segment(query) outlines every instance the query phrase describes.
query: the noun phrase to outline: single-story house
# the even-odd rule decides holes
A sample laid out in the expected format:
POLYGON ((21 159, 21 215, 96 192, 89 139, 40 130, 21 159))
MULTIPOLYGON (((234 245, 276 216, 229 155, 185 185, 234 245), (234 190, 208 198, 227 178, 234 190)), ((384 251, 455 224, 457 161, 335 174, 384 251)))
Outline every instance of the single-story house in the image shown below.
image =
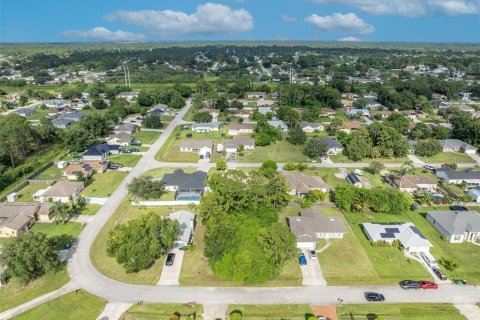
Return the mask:
POLYGON ((276 103, 275 101, 261 98, 262 99, 260 99, 256 101, 256 105, 257 107, 268 106, 274 105, 276 103))
POLYGON ((128 146, 132 140, 132 134, 127 132, 119 132, 117 133, 116 133, 112 136, 108 138, 107 143, 107 144, 112 145, 128 146))
POLYGON ((460 140, 456 139, 445 139, 440 141, 441 146, 442 144, 443 152, 461 152, 467 154, 474 154, 477 152, 478 148, 475 147, 460 140))
POLYGON ((166 190, 171 191, 175 191, 175 200, 199 200, 205 190, 205 186, 207 177, 207 173, 202 171, 197 171, 193 173, 189 174, 185 173, 182 169, 178 169, 171 174, 165 174, 161 180, 164 184, 166 190))
POLYGON ((268 113, 272 113, 273 115, 273 111, 271 107, 258 107, 258 112, 263 115, 266 115, 268 113))
POLYGON ((33 196, 35 201, 39 201, 43 203, 50 202, 56 202, 69 203, 70 199, 74 199, 83 191, 84 187, 84 182, 75 182, 59 181, 46 189, 40 190, 36 192, 33 196))
POLYGON ((404 176, 390 175, 385 177, 385 180, 393 187, 405 192, 414 192, 418 190, 427 191, 431 191, 437 189, 437 181, 431 177, 421 176, 404 176))
POLYGON ((83 99, 79 99, 81 100, 72 100, 71 103, 71 107, 75 109, 82 109, 86 107, 91 105, 91 102, 87 100, 83 99))
POLYGON ((370 113, 368 109, 347 108, 346 108, 345 110, 345 114, 348 116, 354 116, 359 115, 367 117, 370 117, 370 113))
POLYGON ((139 92, 122 92, 118 94, 117 93, 116 98, 123 98, 130 102, 135 99, 138 98, 139 92))
POLYGON ((16 110, 12 113, 14 113, 24 117, 28 117, 36 113, 36 109, 32 108, 20 108, 16 110))
POLYGON ((343 152, 344 148, 342 144, 338 141, 336 137, 329 136, 327 137, 322 138, 322 140, 327 146, 327 154, 338 154, 342 152, 343 152))
POLYGON ((77 180, 77 174, 81 173, 86 177, 87 177, 91 176, 94 172, 94 170, 89 164, 85 163, 80 163, 76 164, 70 164, 65 168, 63 173, 65 177, 69 180, 77 180))
POLYGON ((269 120, 268 123, 271 126, 275 128, 276 128, 280 127, 282 132, 286 132, 288 131, 288 127, 286 123, 282 120, 269 120))
POLYGON ((182 211, 177 211, 170 214, 169 217, 170 220, 176 220, 179 225, 179 233, 177 238, 174 242, 174 248, 180 248, 185 247, 192 243, 195 225, 195 221, 196 215, 190 211, 180 210, 182 211))
POLYGON ((65 129, 67 128, 74 123, 74 121, 69 119, 59 118, 52 120, 52 125, 57 128, 61 129, 65 129))
POLYGON ((480 214, 475 211, 431 211, 427 213, 426 218, 438 232, 442 234, 450 243, 460 243, 466 241, 475 241, 480 238, 480 214))
POLYGON ((46 105, 49 108, 54 108, 63 107, 69 105, 70 105, 70 101, 61 99, 53 99, 49 100, 45 100, 41 102, 46 105))
POLYGON ((346 178, 347 182, 355 186, 356 187, 363 187, 363 184, 360 179, 356 174, 352 172, 352 173, 347 174, 346 178))
POLYGON ((249 118, 251 114, 251 110, 245 109, 237 109, 230 111, 231 114, 238 117, 245 119, 249 119, 249 118))
POLYGON ((267 96, 266 92, 245 92, 245 98, 250 99, 259 99, 266 98, 267 96))
POLYGON ((354 100, 358 99, 359 98, 358 94, 349 92, 345 93, 342 93, 341 96, 343 98, 354 100))
POLYGON ((183 152, 190 152, 197 153, 202 156, 211 155, 213 151, 213 144, 212 140, 181 140, 180 145, 180 151, 183 152))
POLYGON ((114 131, 116 133, 124 133, 133 134, 137 128, 135 124, 131 123, 123 123, 115 128, 114 131))
POLYGON ((326 117, 334 116, 336 115, 336 111, 332 109, 328 108, 322 108, 320 111, 320 116, 328 116, 326 117))
POLYGON ((250 124, 246 124, 242 123, 233 122, 229 124, 228 129, 228 135, 237 136, 235 135, 244 134, 252 134, 254 131, 254 125, 250 124))
POLYGON ((417 121, 428 116, 428 114, 420 110, 406 110, 408 111, 403 111, 402 114, 407 118, 412 121, 417 121))
POLYGON ((72 111, 74 112, 69 112, 65 113, 62 117, 64 119, 71 120, 74 122, 76 122, 82 119, 82 118, 86 115, 82 113, 77 111, 72 111))
POLYGON ((301 249, 315 249, 319 239, 338 239, 343 238, 345 231, 344 223, 340 217, 327 216, 317 209, 312 208, 302 209, 299 216, 294 216, 288 217, 288 223, 292 233, 297 237, 297 247, 301 249))
POLYGON ((353 102, 352 100, 342 99, 341 98, 340 102, 344 108, 349 108, 353 107, 353 102))
POLYGON ((372 111, 372 113, 371 113, 374 118, 386 119, 387 118, 394 112, 386 110, 382 110, 380 111, 372 111))
POLYGON ((382 104, 373 99, 370 99, 366 98, 365 101, 366 99, 365 103, 366 101, 366 107, 370 109, 374 109, 377 108, 382 107, 382 104))
POLYGON ((197 132, 204 132, 219 131, 223 129, 224 124, 219 122, 211 122, 207 123, 198 123, 192 124, 192 131, 197 132))
POLYGON ((290 188, 289 194, 295 195, 301 197, 299 196, 304 196, 311 190, 319 190, 326 193, 330 190, 322 178, 317 176, 312 176, 301 174, 296 174, 288 172, 282 172, 290 186, 291 190, 290 188))
POLYGON ((386 242, 392 244, 396 239, 400 242, 407 252, 428 252, 432 245, 425 237, 416 226, 411 223, 362 223, 363 230, 370 242, 386 242))
POLYGON ((225 142, 225 151, 228 153, 236 153, 241 145, 243 145, 245 150, 253 150, 255 147, 255 141, 252 139, 246 137, 240 136, 241 137, 236 137, 233 139, 226 139, 225 142))
POLYGON ((458 171, 448 168, 441 168, 436 170, 436 176, 443 180, 448 184, 460 184, 464 182, 469 186, 480 186, 480 171, 472 171, 468 170, 462 171, 458 171))
POLYGON ((36 221, 49 222, 51 221, 50 214, 52 204, 48 203, 39 205, 35 204, 31 204, 23 203, 25 204, 16 203, 14 204, 0 204, 0 237, 15 237, 20 233, 29 229, 36 221))
POLYGON ((303 131, 307 133, 311 133, 317 131, 323 131, 324 129, 324 127, 321 123, 317 122, 306 122, 304 121, 300 123, 300 127, 303 131))
POLYGON ((472 196, 473 201, 480 203, 480 187, 473 187, 475 188, 471 188, 468 190, 468 194, 471 198, 472 196))
POLYGON ((373 92, 370 92, 365 94, 362 96, 366 99, 370 99, 374 100, 377 99, 378 96, 377 93, 373 92))
POLYGON ((168 106, 164 104, 157 104, 149 110, 148 111, 147 113, 150 115, 162 115, 168 112, 168 106))
POLYGON ((344 123, 344 125, 338 130, 349 134, 354 131, 357 130, 363 126, 364 125, 360 122, 356 121, 348 121, 344 123))
POLYGON ((84 161, 102 161, 110 154, 120 154, 121 150, 121 146, 117 145, 101 144, 94 144, 90 146, 87 149, 84 153, 82 157, 84 161))

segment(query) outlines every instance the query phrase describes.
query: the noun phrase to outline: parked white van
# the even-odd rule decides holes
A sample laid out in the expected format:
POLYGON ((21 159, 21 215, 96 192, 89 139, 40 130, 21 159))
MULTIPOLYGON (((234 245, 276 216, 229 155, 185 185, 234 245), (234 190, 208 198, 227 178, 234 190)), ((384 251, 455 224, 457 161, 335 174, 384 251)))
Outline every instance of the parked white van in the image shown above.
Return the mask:
POLYGON ((421 252, 419 253, 422 259, 426 262, 428 266, 432 268, 437 267, 438 267, 438 265, 434 257, 428 252, 421 252))

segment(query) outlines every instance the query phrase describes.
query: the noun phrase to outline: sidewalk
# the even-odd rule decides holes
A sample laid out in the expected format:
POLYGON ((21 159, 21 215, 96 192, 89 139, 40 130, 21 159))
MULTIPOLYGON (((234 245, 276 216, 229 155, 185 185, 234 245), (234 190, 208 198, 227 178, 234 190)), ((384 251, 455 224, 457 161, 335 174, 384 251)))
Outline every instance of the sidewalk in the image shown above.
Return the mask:
POLYGON ((480 309, 477 305, 471 304, 455 304, 454 306, 459 310, 461 314, 462 314, 469 320, 480 320, 480 309))
POLYGON ((132 305, 131 303, 114 302, 111 302, 107 303, 104 309, 101 314, 97 317, 97 320, 117 320, 121 318, 122 316, 132 305))

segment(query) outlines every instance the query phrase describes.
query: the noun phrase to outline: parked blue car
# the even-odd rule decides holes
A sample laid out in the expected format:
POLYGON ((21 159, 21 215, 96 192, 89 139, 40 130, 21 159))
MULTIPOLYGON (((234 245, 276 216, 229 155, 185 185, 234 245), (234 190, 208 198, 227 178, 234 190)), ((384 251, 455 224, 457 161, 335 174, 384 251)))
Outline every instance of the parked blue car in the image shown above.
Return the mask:
POLYGON ((300 253, 299 260, 300 265, 307 265, 307 260, 304 254, 305 253, 300 253))

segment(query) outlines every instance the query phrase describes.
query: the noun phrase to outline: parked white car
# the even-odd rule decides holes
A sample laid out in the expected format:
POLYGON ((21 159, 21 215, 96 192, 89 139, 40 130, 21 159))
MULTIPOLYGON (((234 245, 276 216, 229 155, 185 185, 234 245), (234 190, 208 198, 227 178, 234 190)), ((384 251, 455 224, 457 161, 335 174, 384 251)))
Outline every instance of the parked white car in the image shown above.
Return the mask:
POLYGON ((364 175, 363 174, 363 171, 359 169, 354 169, 352 172, 357 175, 360 176, 364 175))

